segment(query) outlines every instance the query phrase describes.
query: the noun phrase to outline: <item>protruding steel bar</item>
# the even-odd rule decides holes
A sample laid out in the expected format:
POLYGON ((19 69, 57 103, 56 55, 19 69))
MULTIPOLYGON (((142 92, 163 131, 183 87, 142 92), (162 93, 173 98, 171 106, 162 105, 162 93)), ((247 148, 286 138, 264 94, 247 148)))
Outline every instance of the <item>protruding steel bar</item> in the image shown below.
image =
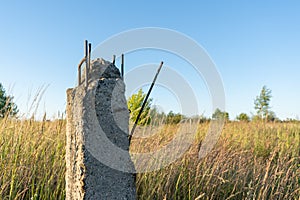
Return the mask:
POLYGON ((163 60, 160 64, 160 65, 155 76, 153 81, 145 98, 140 111, 137 117, 133 127, 129 136, 128 135, 129 143, 130 145, 131 139, 132 137, 136 127, 139 121, 139 119, 143 111, 149 97, 153 87, 155 83, 159 73, 160 73, 160 71, 163 65, 163 60))
POLYGON ((91 51, 91 43, 89 43, 88 46, 88 52, 86 62, 86 79, 85 77, 86 83, 86 90, 88 86, 89 75, 90 67, 91 51))
POLYGON ((113 55, 113 59, 112 62, 115 66, 115 61, 116 55, 113 55))
POLYGON ((88 46, 89 48, 88 42, 89 41, 85 40, 85 54, 86 62, 85 77, 85 85, 87 89, 88 83, 88 78, 89 64, 89 57, 88 59, 89 55, 89 50, 88 46))
POLYGON ((89 43, 89 57, 91 54, 91 43, 89 43))
POLYGON ((91 57, 91 43, 89 43, 89 50, 88 57, 89 69, 89 71, 91 67, 90 63, 91 57))
POLYGON ((122 79, 124 82, 124 54, 122 54, 121 57, 121 73, 122 79))
POLYGON ((85 56, 84 59, 83 57, 78 66, 78 87, 81 83, 81 67, 82 65, 86 60, 85 56))
MULTIPOLYGON (((81 67, 84 62, 86 62, 87 65, 88 46, 88 42, 89 41, 85 40, 84 45, 84 52, 85 56, 80 62, 78 66, 78 87, 81 83, 81 67)), ((87 78, 86 76, 86 81, 87 79, 87 78)), ((87 72, 87 70, 85 71, 87 72)), ((87 75, 87 73, 85 74, 87 75)))

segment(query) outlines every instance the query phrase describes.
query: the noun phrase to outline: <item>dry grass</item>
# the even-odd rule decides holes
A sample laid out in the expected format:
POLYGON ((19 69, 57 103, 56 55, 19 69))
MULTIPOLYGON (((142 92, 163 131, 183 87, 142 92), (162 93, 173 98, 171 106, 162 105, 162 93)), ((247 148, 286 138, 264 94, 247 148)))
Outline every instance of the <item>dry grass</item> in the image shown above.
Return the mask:
POLYGON ((17 120, 2 119, 0 122, 0 179, 0 199, 64 199, 65 195, 65 182, 64 178, 65 168, 65 121, 61 120, 58 120, 54 122, 37 122, 33 120, 15 121, 17 120))
MULTIPOLYGON (((201 124, 198 129, 197 138, 195 142, 184 156, 166 168, 151 173, 139 174, 137 177, 137 186, 139 199, 293 199, 298 200, 300 196, 300 124, 279 124, 243 123, 233 122, 226 124, 219 140, 213 151, 208 154, 204 159, 198 160, 198 147, 205 135, 208 128, 208 124, 201 124)), ((145 148, 153 150, 165 142, 159 134, 157 141, 153 141, 153 136, 150 140, 140 141, 133 141, 132 147, 132 151, 145 148)), ((169 128, 163 133, 168 134, 173 128, 169 128)))
MULTIPOLYGON (((216 146, 204 159, 198 160, 198 147, 206 133, 209 124, 199 124, 197 135, 194 143, 185 155, 167 167, 161 170, 137 175, 137 189, 139 199, 291 199, 300 200, 300 123, 292 123, 263 124, 257 123, 240 123, 232 122, 225 125, 223 132, 216 146)), ((37 122, 32 120, 18 121, 6 119, 1 119, 0 124, 0 199, 63 199, 65 195, 65 181, 64 177, 65 169, 65 120, 59 120, 52 122, 37 122)), ((143 152, 156 149, 168 143, 173 137, 176 126, 168 125, 157 130, 152 126, 152 131, 159 133, 145 140, 132 140, 131 151, 143 152)))

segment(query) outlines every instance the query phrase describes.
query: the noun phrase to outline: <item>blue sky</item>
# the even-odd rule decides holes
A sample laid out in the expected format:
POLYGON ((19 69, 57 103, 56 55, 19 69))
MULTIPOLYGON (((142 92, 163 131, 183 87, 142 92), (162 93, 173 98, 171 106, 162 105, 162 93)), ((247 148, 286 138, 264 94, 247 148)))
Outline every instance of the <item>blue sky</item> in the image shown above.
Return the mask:
MULTIPOLYGON (((179 3, 172 1, 88 1, 82 2, 68 1, 5 1, 1 3, 0 22, 1 26, 0 39, 0 81, 10 94, 14 95, 21 112, 28 112, 29 103, 33 98, 39 88, 48 86, 40 102, 39 113, 47 112, 50 117, 59 111, 64 111, 66 103, 65 91, 76 84, 76 67, 83 55, 83 42, 86 38, 95 46, 111 36, 130 29, 146 27, 161 27, 175 30, 192 38, 206 50, 214 62, 222 78, 226 96, 226 108, 232 119, 241 112, 254 113, 253 102, 264 84, 272 90, 273 97, 271 103, 272 109, 280 118, 284 119, 288 117, 295 118, 300 116, 300 82, 299 78, 300 72, 300 1, 228 1, 186 1, 179 3)), ((171 55, 155 52, 145 51, 126 56, 126 70, 130 71, 136 64, 147 63, 159 63, 161 57, 167 60, 166 64, 182 73, 181 67, 184 63, 171 55)), ((177 111, 176 99, 162 88, 157 87, 152 96, 155 102, 161 105, 166 112, 172 108, 177 111)), ((205 83, 200 84, 193 82, 191 77, 191 85, 197 92, 197 87, 204 88, 196 93, 199 98, 199 112, 207 115, 211 115, 211 106, 209 100, 209 93, 205 88, 205 83)))

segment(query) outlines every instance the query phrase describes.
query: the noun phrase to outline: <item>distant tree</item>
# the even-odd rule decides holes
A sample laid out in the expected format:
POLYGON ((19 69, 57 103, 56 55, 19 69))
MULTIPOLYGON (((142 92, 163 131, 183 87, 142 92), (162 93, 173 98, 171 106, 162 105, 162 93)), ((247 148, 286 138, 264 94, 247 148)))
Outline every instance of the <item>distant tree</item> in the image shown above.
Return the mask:
POLYGON ((257 112, 257 114, 262 120, 266 120, 266 122, 269 118, 270 113, 271 114, 275 115, 275 113, 271 113, 270 108, 270 103, 272 95, 271 94, 272 91, 265 86, 264 85, 261 91, 259 96, 257 96, 254 102, 255 107, 254 107, 257 112))
POLYGON ((299 122, 299 120, 294 118, 286 118, 284 121, 284 122, 293 123, 299 122))
MULTIPOLYGON (((135 94, 134 94, 130 97, 129 98, 127 102, 128 108, 130 111, 130 120, 133 122, 135 122, 142 106, 144 100, 146 96, 146 95, 141 89, 135 94)), ((150 98, 149 98, 146 103, 145 107, 142 113, 138 123, 140 125, 145 125, 150 123, 151 119, 149 112, 150 112, 152 99, 150 98)))
POLYGON ((184 116, 182 114, 178 113, 174 114, 176 113, 173 113, 173 111, 171 111, 167 114, 166 119, 166 123, 169 124, 177 124, 182 120, 184 116))
POLYGON ((221 111, 218 107, 212 115, 212 119, 216 119, 215 120, 219 119, 223 119, 227 121, 229 121, 229 113, 224 111, 225 112, 221 111))
POLYGON ((245 113, 242 113, 240 114, 235 118, 240 121, 249 122, 250 121, 250 117, 245 113))
POLYGON ((16 104, 13 101, 14 96, 7 96, 5 92, 5 90, 1 83, 0 84, 0 118, 4 118, 6 115, 11 117, 16 115, 18 113, 18 109, 16 104))
POLYGON ((202 114, 197 118, 199 119, 199 123, 206 123, 211 121, 212 120, 208 117, 204 116, 204 114, 202 114))
POLYGON ((258 115, 253 115, 251 119, 253 122, 257 122, 262 121, 262 118, 258 115))
POLYGON ((279 121, 279 120, 276 115, 275 112, 271 111, 270 110, 267 116, 267 121, 272 121, 270 122, 278 121, 279 121))
POLYGON ((160 112, 158 108, 156 106, 152 106, 154 107, 151 107, 150 112, 151 125, 160 125, 164 123, 165 123, 166 118, 166 114, 164 112, 160 112))

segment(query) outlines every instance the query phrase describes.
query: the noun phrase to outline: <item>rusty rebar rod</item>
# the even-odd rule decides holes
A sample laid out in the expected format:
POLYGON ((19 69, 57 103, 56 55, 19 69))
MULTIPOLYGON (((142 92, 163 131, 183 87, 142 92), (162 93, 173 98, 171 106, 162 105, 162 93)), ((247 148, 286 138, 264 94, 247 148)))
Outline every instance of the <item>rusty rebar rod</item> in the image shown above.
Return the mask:
POLYGON ((124 82, 124 54, 122 54, 121 57, 121 73, 122 79, 124 82))
POLYGON ((115 63, 116 55, 113 55, 112 64, 115 65, 115 63))
POLYGON ((87 51, 88 51, 87 55, 86 64, 86 76, 85 81, 86 79, 85 83, 86 81, 86 90, 88 86, 89 73, 90 69, 91 50, 91 43, 88 43, 88 47, 87 51))
POLYGON ((86 60, 85 56, 84 59, 83 57, 78 66, 78 87, 81 83, 81 67, 82 65, 86 60))
MULTIPOLYGON (((84 63, 85 61, 87 66, 87 61, 88 57, 87 59, 88 51, 88 42, 89 41, 85 40, 84 45, 84 52, 85 56, 84 57, 80 62, 78 66, 78 87, 81 83, 81 68, 83 63, 84 63)), ((87 74, 86 72, 86 78, 84 79, 87 79, 87 74)), ((87 70, 86 71, 87 73, 87 70)))
POLYGON ((162 61, 159 67, 152 83, 145 98, 141 108, 134 124, 130 134, 128 137, 129 141, 129 145, 130 144, 132 137, 138 123, 145 106, 149 97, 153 87, 155 83, 159 73, 160 73, 160 71, 163 65, 163 61, 162 61))
POLYGON ((88 42, 89 41, 85 40, 85 54, 86 62, 85 77, 85 85, 86 89, 88 85, 88 74, 89 66, 88 57, 89 53, 88 42))

